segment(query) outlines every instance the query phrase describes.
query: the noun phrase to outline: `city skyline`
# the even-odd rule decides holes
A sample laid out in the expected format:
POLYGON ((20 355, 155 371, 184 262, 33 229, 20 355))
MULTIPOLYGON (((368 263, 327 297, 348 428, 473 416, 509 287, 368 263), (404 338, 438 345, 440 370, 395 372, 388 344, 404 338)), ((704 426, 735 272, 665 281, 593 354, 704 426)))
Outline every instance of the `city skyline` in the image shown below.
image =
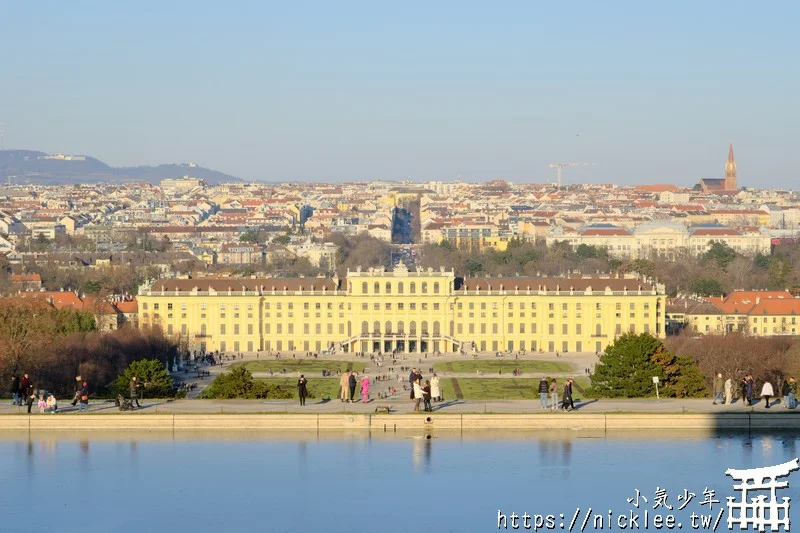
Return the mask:
POLYGON ((787 2, 754 8, 744 3, 671 4, 669 12, 625 2, 603 7, 581 2, 568 6, 512 4, 493 10, 475 3, 408 4, 403 10, 354 2, 335 6, 311 3, 293 6, 245 4, 235 13, 210 4, 93 5, 91 9, 75 10, 56 4, 10 6, 0 26, 7 67, 0 76, 0 111, 5 148, 92 155, 114 166, 193 162, 246 179, 272 182, 398 180, 506 180, 517 183, 552 183, 557 177, 549 163, 592 162, 594 166, 565 169, 563 183, 674 184, 691 188, 700 178, 723 178, 726 147, 735 144, 740 186, 792 187, 796 180, 799 109, 787 105, 799 84, 797 69, 787 68, 800 50, 789 26, 796 5, 787 2))

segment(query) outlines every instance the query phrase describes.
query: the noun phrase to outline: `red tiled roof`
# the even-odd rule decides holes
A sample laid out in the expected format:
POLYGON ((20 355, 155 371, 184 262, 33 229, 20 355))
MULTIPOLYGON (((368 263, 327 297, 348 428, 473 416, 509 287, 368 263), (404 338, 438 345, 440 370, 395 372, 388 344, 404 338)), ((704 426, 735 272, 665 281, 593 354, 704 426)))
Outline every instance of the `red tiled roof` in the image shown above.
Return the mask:
POLYGON ((722 236, 727 235, 731 236, 740 234, 737 230, 729 228, 702 228, 704 229, 699 229, 692 232, 692 236, 722 236))
POLYGON ((593 229, 588 229, 582 232, 582 235, 587 236, 604 236, 602 235, 611 236, 627 236, 632 235, 628 231, 622 228, 591 228, 593 229))
POLYGON ((557 286, 561 291, 567 291, 571 288, 576 291, 583 291, 590 287, 594 291, 603 292, 608 286, 613 291, 622 291, 626 289, 632 291, 644 290, 649 291, 653 290, 653 285, 634 279, 592 277, 594 278, 554 278, 515 277, 511 278, 472 278, 464 279, 460 290, 500 290, 501 284, 504 290, 528 290, 540 290, 555 291, 557 286))
POLYGON ((131 301, 127 301, 117 302, 116 305, 117 309, 122 313, 130 314, 137 313, 138 309, 138 303, 135 299, 131 301))
POLYGON ((41 282, 41 278, 40 274, 36 273, 30 274, 11 274, 11 282, 41 282))
POLYGON ((762 300, 752 308, 748 315, 800 315, 800 299, 793 298, 788 300, 774 299, 770 299, 762 300))
POLYGON ((196 279, 178 279, 160 280, 154 283, 151 289, 153 292, 170 291, 191 292, 195 287, 199 291, 206 291, 210 289, 219 292, 235 291, 233 292, 267 290, 283 291, 284 287, 288 291, 311 290, 312 285, 315 291, 325 289, 331 291, 337 288, 333 280, 326 278, 289 278, 285 279, 275 278, 198 278, 196 279))

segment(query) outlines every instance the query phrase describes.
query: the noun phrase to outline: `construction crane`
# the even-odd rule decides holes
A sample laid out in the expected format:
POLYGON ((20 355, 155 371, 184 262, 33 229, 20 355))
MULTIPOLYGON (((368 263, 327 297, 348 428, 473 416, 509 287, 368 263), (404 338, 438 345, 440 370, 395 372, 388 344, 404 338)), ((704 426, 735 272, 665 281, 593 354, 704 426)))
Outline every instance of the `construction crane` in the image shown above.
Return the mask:
POLYGON ((596 163, 571 162, 569 163, 564 163, 548 164, 549 168, 557 168, 557 185, 560 190, 562 183, 562 169, 569 167, 581 167, 592 166, 596 163))

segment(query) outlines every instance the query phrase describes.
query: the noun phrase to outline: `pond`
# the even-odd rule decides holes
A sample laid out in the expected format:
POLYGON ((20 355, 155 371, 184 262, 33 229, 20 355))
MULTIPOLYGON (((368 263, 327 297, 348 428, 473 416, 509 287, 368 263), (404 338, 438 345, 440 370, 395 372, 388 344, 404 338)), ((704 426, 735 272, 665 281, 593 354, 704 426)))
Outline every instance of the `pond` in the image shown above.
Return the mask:
MULTIPOLYGON (((619 514, 627 525, 637 512, 637 524, 642 530, 645 509, 652 530, 656 515, 673 516, 673 528, 692 529, 692 512, 700 529, 712 529, 729 496, 739 496, 725 470, 778 465, 798 457, 797 435, 687 435, 648 433, 597 435, 569 432, 528 434, 440 434, 429 440, 417 436, 356 433, 260 435, 256 434, 75 434, 0 435, 0 489, 3 512, 0 531, 82 532, 121 531, 411 532, 485 532, 512 529, 512 514, 530 516, 529 525, 564 531, 593 528, 619 529, 619 514), (703 515, 712 521, 702 527, 703 515)), ((783 496, 800 496, 800 471, 785 478, 791 486, 778 492, 783 496)), ((716 529, 728 529, 724 512, 716 529)))

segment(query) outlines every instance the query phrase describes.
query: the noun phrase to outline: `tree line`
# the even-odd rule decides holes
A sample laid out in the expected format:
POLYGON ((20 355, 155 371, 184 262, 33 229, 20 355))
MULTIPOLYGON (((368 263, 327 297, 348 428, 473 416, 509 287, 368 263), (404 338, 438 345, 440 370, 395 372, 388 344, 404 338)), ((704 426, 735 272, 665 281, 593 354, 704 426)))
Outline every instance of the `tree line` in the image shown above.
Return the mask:
POLYGON ((574 251, 567 243, 561 242, 549 247, 512 238, 504 251, 486 249, 481 251, 461 249, 446 241, 421 247, 419 253, 419 265, 426 268, 444 266, 466 276, 555 276, 573 272, 585 274, 635 272, 665 283, 668 294, 693 293, 704 295, 719 295, 736 289, 755 290, 769 289, 776 290, 800 286, 800 245, 783 246, 773 255, 742 256, 724 243, 713 243, 705 254, 698 256, 687 253, 671 259, 657 257, 624 261, 610 256, 605 248, 581 244, 574 251))
POLYGON ((73 391, 75 375, 80 375, 89 381, 94 391, 101 393, 110 389, 119 375, 134 361, 141 359, 157 359, 167 368, 172 368, 178 353, 177 345, 165 337, 159 327, 139 329, 124 327, 111 332, 97 331, 94 318, 90 313, 68 309, 57 310, 43 300, 30 298, 0 298, 0 379, 9 385, 11 375, 29 374, 35 386, 66 396, 73 391))

